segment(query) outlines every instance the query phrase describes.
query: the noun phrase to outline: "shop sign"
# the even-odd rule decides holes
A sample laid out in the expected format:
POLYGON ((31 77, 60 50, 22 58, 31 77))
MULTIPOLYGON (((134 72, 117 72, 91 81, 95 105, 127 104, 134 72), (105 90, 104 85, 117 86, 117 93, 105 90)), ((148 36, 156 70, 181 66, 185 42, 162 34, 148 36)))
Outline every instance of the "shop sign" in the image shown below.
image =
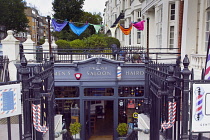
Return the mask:
POLYGON ((0 86, 0 118, 4 118, 13 116, 21 114, 21 97, 20 88, 20 84, 10 84, 12 85, 8 85, 0 86))
POLYGON ((192 106, 191 121, 192 125, 191 130, 193 132, 210 132, 210 91, 209 84, 193 84, 192 102, 192 106))

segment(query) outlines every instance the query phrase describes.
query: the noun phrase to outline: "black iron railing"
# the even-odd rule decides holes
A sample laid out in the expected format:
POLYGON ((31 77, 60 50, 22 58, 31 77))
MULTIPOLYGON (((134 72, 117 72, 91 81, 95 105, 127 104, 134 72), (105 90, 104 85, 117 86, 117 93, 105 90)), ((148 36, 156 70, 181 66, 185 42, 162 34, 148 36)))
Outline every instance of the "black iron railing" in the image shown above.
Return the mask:
POLYGON ((113 49, 114 48, 94 49, 52 49, 52 51, 50 55, 49 50, 44 50, 40 47, 36 50, 31 50, 25 49, 21 52, 26 55, 26 59, 28 55, 35 55, 35 60, 32 61, 37 62, 41 62, 50 58, 51 54, 54 58, 55 63, 71 63, 74 61, 79 61, 87 59, 93 57, 104 57, 108 59, 123 61, 127 63, 141 63, 152 62, 163 61, 172 60, 176 61, 177 55, 181 55, 177 51, 177 49, 174 49, 174 52, 172 52, 167 48, 151 48, 151 50, 149 53, 149 57, 148 54, 143 47, 140 47, 131 46, 127 47, 124 47, 113 49))

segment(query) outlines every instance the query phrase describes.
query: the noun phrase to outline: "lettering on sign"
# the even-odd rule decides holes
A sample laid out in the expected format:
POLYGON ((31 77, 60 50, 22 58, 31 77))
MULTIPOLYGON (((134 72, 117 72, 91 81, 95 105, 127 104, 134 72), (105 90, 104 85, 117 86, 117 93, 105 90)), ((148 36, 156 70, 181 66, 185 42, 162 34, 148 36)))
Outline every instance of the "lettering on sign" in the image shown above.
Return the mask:
POLYGON ((64 76, 71 75, 70 71, 57 71, 53 73, 55 74, 53 75, 58 76, 64 76))
POLYGON ((107 70, 109 68, 105 67, 89 67, 89 70, 107 70))
POLYGON ((96 71, 92 72, 88 71, 87 74, 88 75, 92 76, 103 75, 111 75, 111 73, 106 71, 96 71))
POLYGON ((125 71, 126 75, 144 75, 144 71, 126 71, 126 73, 125 71))

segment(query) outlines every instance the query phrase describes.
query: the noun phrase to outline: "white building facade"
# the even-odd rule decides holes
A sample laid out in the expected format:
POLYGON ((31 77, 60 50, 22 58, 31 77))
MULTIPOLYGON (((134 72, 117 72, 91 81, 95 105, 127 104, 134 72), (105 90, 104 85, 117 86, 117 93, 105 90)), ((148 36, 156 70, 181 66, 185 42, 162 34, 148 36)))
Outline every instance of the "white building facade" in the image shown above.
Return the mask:
POLYGON ((142 31, 140 31, 133 27, 129 35, 124 35, 118 26, 114 31, 114 27, 113 29, 109 29, 116 24, 113 24, 122 12, 124 14, 124 18, 119 21, 119 25, 120 24, 126 28, 128 28, 131 22, 137 22, 141 20, 142 20, 141 15, 141 2, 140 4, 139 0, 108 0, 105 5, 106 5, 106 8, 104 10, 104 24, 106 25, 105 28, 105 33, 110 34, 110 36, 117 38, 121 42, 121 46, 142 46, 142 39, 141 41, 142 35, 142 31), (111 36, 110 30, 112 30, 112 34, 111 36))
MULTIPOLYGON (((121 28, 116 28, 113 36, 120 40, 122 46, 142 46, 146 48, 163 48, 156 50, 157 52, 176 53, 181 52, 182 61, 186 53, 190 60, 190 65, 196 72, 200 74, 201 69, 205 67, 206 56, 207 50, 208 40, 210 28, 210 0, 108 0, 106 3, 106 7, 104 10, 104 21, 106 26, 105 29, 105 33, 109 33, 109 29, 113 24, 120 13, 120 12, 124 12, 124 19, 119 20, 119 23, 124 25, 124 27, 128 27, 131 22, 137 22, 141 20, 145 20, 145 27, 143 31, 139 31, 134 27, 129 35, 124 35, 120 29, 121 28)), ((166 55, 158 56, 160 59, 169 57, 166 55)), ((196 74, 194 78, 199 77, 196 74)), ((151 55, 150 57, 156 57, 151 55)))

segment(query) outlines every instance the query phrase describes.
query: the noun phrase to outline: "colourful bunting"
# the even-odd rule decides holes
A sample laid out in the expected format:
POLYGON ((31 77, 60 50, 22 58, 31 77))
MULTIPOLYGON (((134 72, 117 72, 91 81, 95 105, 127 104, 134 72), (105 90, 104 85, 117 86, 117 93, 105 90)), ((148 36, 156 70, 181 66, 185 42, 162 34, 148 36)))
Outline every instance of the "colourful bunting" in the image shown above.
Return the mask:
POLYGON ((52 19, 52 23, 54 30, 59 32, 67 25, 68 21, 63 21, 63 23, 57 23, 55 19, 52 19))
POLYGON ((69 24, 70 28, 74 33, 78 35, 78 36, 86 30, 89 25, 89 23, 85 23, 84 25, 80 27, 76 26, 72 23, 70 22, 69 24))
POLYGON ((129 35, 131 31, 132 27, 132 22, 129 27, 130 28, 125 28, 121 25, 119 25, 119 26, 121 30, 125 35, 129 35))
POLYGON ((133 23, 133 25, 136 29, 140 30, 144 30, 144 23, 145 21, 144 20, 136 23, 133 23))

